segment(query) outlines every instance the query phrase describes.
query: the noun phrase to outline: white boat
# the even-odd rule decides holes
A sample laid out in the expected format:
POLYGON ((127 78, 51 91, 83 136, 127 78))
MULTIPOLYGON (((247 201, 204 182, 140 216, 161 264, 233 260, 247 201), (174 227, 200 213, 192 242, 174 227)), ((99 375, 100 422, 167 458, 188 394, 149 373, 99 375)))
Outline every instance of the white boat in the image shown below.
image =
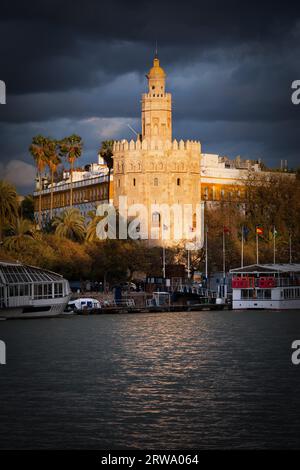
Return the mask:
POLYGON ((0 318, 22 318, 51 317, 56 316, 63 312, 70 298, 71 292, 68 281, 58 274, 51 271, 32 266, 22 264, 18 262, 12 262, 0 261, 0 318))
POLYGON ((300 309, 300 264, 257 264, 230 270, 232 289, 232 309, 276 309, 281 310, 296 309, 300 309))
POLYGON ((66 310, 75 312, 94 309, 101 309, 101 305, 99 301, 97 299, 91 298, 80 298, 69 301, 66 310))

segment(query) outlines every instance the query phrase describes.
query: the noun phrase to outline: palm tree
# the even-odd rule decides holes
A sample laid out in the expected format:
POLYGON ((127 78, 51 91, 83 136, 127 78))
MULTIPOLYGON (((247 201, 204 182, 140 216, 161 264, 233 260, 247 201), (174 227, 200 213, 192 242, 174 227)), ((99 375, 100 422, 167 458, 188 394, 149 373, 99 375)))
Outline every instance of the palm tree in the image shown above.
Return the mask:
POLYGON ((61 164, 61 160, 59 154, 59 148, 58 141, 49 139, 47 139, 46 143, 47 163, 51 176, 51 182, 50 205, 50 220, 52 219, 53 215, 53 206, 54 186, 54 175, 57 170, 58 166, 61 164))
POLYGON ((101 147, 99 152, 101 156, 104 160, 108 168, 108 203, 110 199, 110 183, 111 171, 113 168, 113 145, 114 141, 112 140, 104 140, 106 141, 102 141, 101 147))
POLYGON ((96 211, 89 211, 87 214, 90 219, 86 229, 86 241, 90 242, 98 240, 96 229, 98 224, 105 216, 98 216, 96 215, 96 211))
POLYGON ((33 195, 29 194, 24 197, 24 198, 21 202, 20 206, 19 211, 20 216, 31 221, 32 222, 34 222, 34 199, 33 195))
POLYGON ((70 165, 70 178, 71 182, 70 187, 70 209, 73 205, 73 174, 74 164, 77 158, 81 157, 83 143, 81 137, 74 134, 65 138, 59 143, 60 149, 60 156, 65 157, 70 165))
POLYGON ((84 218, 78 209, 69 208, 60 215, 54 218, 52 224, 55 228, 55 234, 61 237, 68 238, 72 240, 80 242, 84 240, 86 232, 84 222, 84 218))
POLYGON ((8 250, 13 251, 18 251, 27 244, 28 241, 34 239, 34 228, 32 224, 28 219, 24 219, 21 217, 17 217, 10 225, 9 233, 12 233, 4 240, 4 245, 8 250))
POLYGON ((29 150, 35 161, 37 169, 39 180, 39 210, 38 223, 40 229, 42 226, 42 173, 47 165, 46 144, 46 140, 43 136, 39 135, 32 138, 32 143, 29 148, 29 150))
POLYGON ((15 187, 8 182, 0 180, 0 241, 2 241, 3 235, 3 230, 4 226, 8 223, 12 223, 18 213, 18 206, 17 195, 15 187))

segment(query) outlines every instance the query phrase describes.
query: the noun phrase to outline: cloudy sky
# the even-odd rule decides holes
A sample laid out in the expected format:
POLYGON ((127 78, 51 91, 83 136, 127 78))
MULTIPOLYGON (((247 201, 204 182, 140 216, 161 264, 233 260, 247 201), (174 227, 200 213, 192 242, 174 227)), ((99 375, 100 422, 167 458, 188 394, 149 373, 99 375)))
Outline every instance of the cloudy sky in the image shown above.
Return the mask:
POLYGON ((14 182, 22 194, 32 190, 35 171, 28 150, 32 137, 37 134, 60 138, 76 132, 84 138, 83 164, 96 160, 101 140, 109 138, 132 138, 127 123, 140 131, 140 96, 146 87, 145 74, 151 66, 157 39, 160 60, 167 73, 167 88, 173 95, 173 121, 174 137, 200 139, 204 152, 263 159, 269 166, 278 166, 281 159, 287 159, 291 167, 300 166, 300 107, 291 103, 291 83, 300 77, 300 15, 291 2, 238 1, 188 1, 177 3, 173 1, 89 0, 81 1, 51 0, 18 2, 2 0, 0 19, 0 79, 7 83, 7 105, 0 105, 0 176, 14 182))

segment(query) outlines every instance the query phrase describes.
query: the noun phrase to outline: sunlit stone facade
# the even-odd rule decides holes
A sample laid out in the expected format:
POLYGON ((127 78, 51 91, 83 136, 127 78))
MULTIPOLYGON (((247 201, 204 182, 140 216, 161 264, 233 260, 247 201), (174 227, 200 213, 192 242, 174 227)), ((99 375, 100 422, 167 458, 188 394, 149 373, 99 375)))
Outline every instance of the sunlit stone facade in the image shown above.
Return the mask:
POLYGON ((128 205, 137 204, 142 204, 148 208, 148 224, 155 222, 155 215, 151 211, 151 206, 157 204, 166 204, 170 206, 177 204, 183 205, 188 204, 192 205, 192 210, 195 214, 197 204, 201 202, 201 180, 200 176, 201 154, 201 142, 189 140, 172 140, 172 101, 171 94, 165 92, 165 82, 166 74, 160 66, 158 58, 154 58, 153 66, 147 75, 148 83, 148 92, 142 95, 142 114, 141 118, 142 128, 141 136, 135 141, 120 140, 115 142, 113 150, 114 158, 114 205, 119 208, 119 196, 126 196, 128 205))

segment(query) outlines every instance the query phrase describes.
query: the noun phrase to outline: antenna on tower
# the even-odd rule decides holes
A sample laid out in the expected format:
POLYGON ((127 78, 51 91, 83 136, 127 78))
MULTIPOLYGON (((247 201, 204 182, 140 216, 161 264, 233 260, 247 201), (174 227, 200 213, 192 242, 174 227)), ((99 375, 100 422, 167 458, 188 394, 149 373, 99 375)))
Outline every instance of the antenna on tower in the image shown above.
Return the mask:
POLYGON ((138 132, 134 130, 136 129, 132 128, 130 124, 127 124, 127 125, 132 132, 137 136, 139 136, 138 132))

